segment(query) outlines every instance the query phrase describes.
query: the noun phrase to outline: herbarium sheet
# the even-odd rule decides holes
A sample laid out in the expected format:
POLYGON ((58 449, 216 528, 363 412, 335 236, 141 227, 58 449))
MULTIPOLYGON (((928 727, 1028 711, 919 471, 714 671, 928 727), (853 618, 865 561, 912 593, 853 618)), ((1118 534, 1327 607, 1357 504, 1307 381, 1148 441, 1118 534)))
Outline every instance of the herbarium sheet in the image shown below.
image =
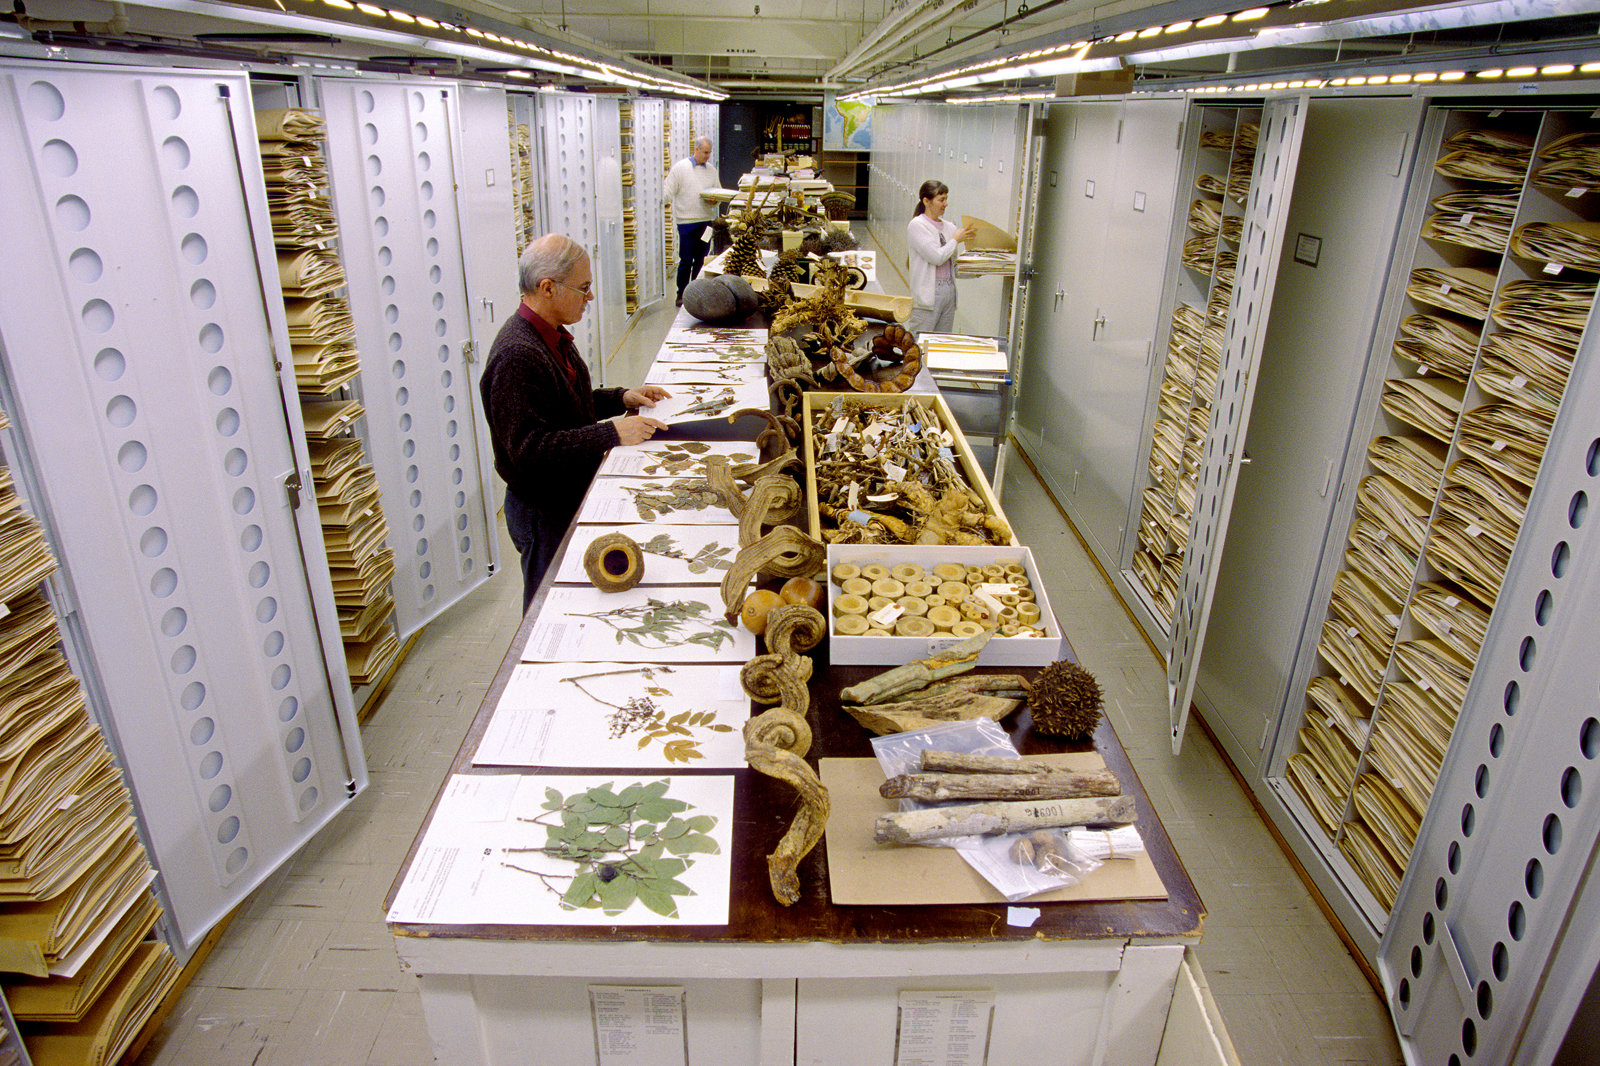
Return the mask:
POLYGON ((456 775, 446 784, 386 919, 391 922, 427 924, 516 925, 723 925, 727 924, 734 779, 731 775, 646 776, 456 775))
POLYGON ((756 654, 755 637, 749 630, 727 621, 717 587, 639 586, 621 593, 606 593, 592 587, 555 586, 551 589, 537 617, 521 656, 524 662, 645 662, 650 663, 745 662, 756 654))
POLYGON ((719 584, 739 550, 737 527, 710 525, 677 525, 655 523, 618 525, 579 525, 574 529, 556 573, 555 582, 581 585, 589 581, 584 565, 584 555, 593 541, 613 532, 626 535, 640 545, 644 570, 641 583, 674 585, 719 584))
POLYGON ((745 762, 741 728, 750 715, 750 701, 739 681, 740 665, 627 664, 613 663, 527 663, 515 667, 473 757, 474 765, 633 768, 664 770, 674 767, 705 769, 741 768, 745 762))
POLYGON ((576 519, 581 523, 612 525, 626 523, 664 521, 683 524, 737 525, 737 518, 721 503, 704 478, 661 478, 595 477, 576 519))
MULTIPOLYGON (((654 439, 637 445, 619 445, 608 452, 597 473, 602 476, 680 477, 704 477, 706 457, 717 455, 725 457, 731 467, 755 462, 760 458, 755 443, 724 441, 680 441, 668 439, 654 439)), ((701 378, 686 378, 683 380, 701 380, 701 378)))

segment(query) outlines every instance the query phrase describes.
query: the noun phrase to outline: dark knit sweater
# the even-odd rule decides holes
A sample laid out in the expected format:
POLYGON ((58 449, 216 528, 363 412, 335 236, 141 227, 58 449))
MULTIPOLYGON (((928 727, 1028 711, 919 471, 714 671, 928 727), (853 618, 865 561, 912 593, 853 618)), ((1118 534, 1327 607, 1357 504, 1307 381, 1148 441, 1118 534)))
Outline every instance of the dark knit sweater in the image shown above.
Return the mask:
POLYGON ((515 495, 563 528, 569 523, 606 452, 620 441, 612 423, 597 420, 624 413, 623 388, 592 389, 590 376, 566 329, 553 330, 565 352, 555 351, 529 319, 517 313, 506 321, 493 343, 480 385, 497 471, 515 495))

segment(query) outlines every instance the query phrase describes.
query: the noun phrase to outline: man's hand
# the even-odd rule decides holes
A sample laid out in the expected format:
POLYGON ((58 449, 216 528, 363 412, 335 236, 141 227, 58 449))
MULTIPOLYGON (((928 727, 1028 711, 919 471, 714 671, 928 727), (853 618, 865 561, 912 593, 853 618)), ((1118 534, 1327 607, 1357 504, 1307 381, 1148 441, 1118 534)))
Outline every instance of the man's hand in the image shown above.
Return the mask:
POLYGON ((670 393, 661 386, 653 385, 645 385, 638 388, 625 391, 622 398, 625 406, 631 410, 643 407, 651 407, 656 402, 670 397, 670 393))
POLYGON ((667 430, 667 425, 655 419, 636 415, 628 415, 615 422, 621 445, 637 444, 651 439, 657 430, 667 430))

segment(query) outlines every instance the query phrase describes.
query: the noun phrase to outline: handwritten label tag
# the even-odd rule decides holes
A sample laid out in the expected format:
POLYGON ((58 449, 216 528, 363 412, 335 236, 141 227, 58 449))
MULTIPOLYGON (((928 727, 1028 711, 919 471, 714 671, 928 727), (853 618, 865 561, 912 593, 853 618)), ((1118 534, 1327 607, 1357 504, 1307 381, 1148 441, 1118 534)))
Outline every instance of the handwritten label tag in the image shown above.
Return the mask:
POLYGON ((892 462, 886 460, 884 464, 884 470, 887 478, 892 481, 904 481, 906 474, 906 469, 892 462))
POLYGON ((905 608, 897 603, 892 603, 880 609, 876 612, 868 616, 869 620, 881 628, 890 629, 894 624, 905 612, 905 608))
POLYGON ((1581 197, 1587 193, 1590 189, 1583 187, 1573 187, 1564 195, 1569 198, 1576 198, 1581 197))
POLYGON ((1475 524, 1469 523, 1465 528, 1468 535, 1475 538, 1481 536, 1483 531, 1480 527, 1475 524))
POLYGON ((1496 440, 1491 443, 1491 449, 1495 451, 1504 451, 1507 447, 1507 442, 1496 440))
POLYGON ((1460 223, 1463 226, 1470 226, 1476 217, 1474 212, 1468 211, 1461 216, 1460 223))
POLYGON ((1543 273, 1547 275, 1559 275, 1564 269, 1562 264, 1550 262, 1543 267, 1543 273))
POLYGON ((1524 389, 1529 379, 1519 374, 1513 376, 1511 380, 1511 387, 1518 389, 1524 389))

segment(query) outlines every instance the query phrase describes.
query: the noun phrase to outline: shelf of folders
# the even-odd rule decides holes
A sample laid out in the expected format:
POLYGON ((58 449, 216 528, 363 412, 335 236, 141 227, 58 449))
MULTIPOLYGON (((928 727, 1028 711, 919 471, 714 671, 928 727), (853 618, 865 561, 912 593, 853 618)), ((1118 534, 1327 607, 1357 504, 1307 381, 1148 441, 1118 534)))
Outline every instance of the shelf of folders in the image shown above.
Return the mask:
POLYGON ((531 130, 529 124, 517 122, 513 111, 508 107, 508 127, 510 138, 511 157, 514 162, 513 178, 514 232, 514 245, 519 254, 535 238, 534 195, 531 130))
POLYGON ((1447 112, 1432 173, 1427 216, 1416 239, 1398 328, 1340 572, 1334 581, 1318 648, 1321 673, 1310 680, 1305 714, 1286 776, 1314 820, 1367 886, 1383 916, 1391 910, 1477 660, 1595 296, 1600 258, 1600 127, 1587 112, 1506 110, 1447 112))
POLYGON ((1133 558, 1135 587, 1142 590, 1154 614, 1169 628, 1190 529, 1199 475, 1225 343, 1226 327, 1256 150, 1260 109, 1203 108, 1194 165, 1195 179, 1179 270, 1157 416, 1153 428, 1137 543, 1133 558))
POLYGON ((42 588, 56 566, 42 529, 17 495, 9 466, 0 468, 0 982, 18 1030, 0 1037, 0 1063, 20 1061, 14 1039, 19 1034, 32 1062, 43 1066, 115 1063, 176 981, 179 969, 168 946, 153 934, 162 910, 149 888, 155 876, 136 830, 129 793, 62 649, 56 615, 42 588))
MULTIPOLYGON (((677 255, 675 238, 676 234, 672 205, 669 199, 664 203, 663 212, 664 264, 665 275, 669 280, 675 277, 677 255)), ((664 181, 673 163, 671 143, 672 113, 673 108, 670 104, 663 107, 661 144, 662 149, 661 173, 664 181)))
POLYGON ((338 256, 338 230, 328 192, 324 124, 319 115, 299 108, 256 112, 257 129, 304 426, 311 459, 313 484, 351 682, 358 687, 381 679, 399 655, 391 586, 395 565, 375 475, 355 428, 364 412, 356 391, 360 370, 353 319, 344 297, 345 275, 338 256))
POLYGON ((638 217, 635 175, 636 145, 633 101, 624 99, 619 105, 621 172, 623 195, 623 249, 625 269, 625 312, 632 315, 639 307, 638 217))

